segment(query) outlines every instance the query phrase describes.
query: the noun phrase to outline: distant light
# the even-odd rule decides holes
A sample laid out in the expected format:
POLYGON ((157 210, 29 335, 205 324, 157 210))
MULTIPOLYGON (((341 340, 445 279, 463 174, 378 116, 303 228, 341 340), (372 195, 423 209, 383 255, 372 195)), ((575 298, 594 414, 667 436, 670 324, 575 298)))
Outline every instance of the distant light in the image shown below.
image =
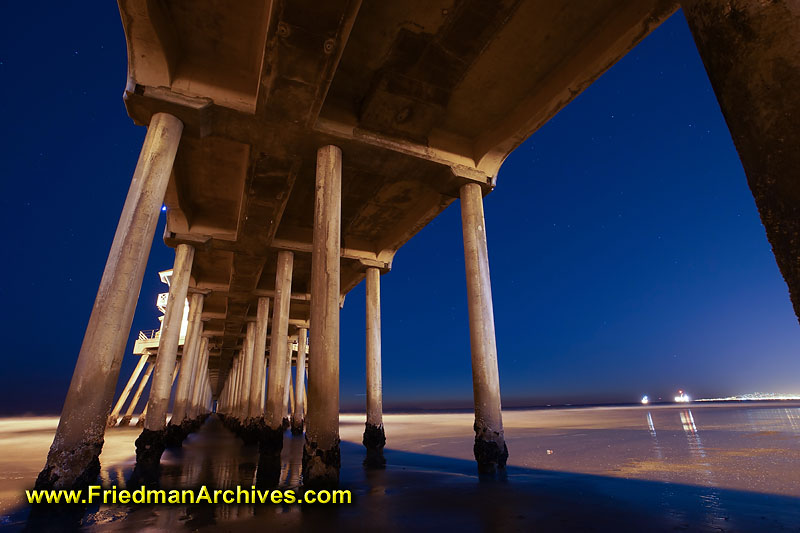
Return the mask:
POLYGON ((646 395, 642 397, 641 402, 643 404, 647 404, 649 403, 649 399, 647 395, 646 395))
POLYGON ((691 401, 690 397, 681 390, 679 390, 679 395, 674 397, 674 401, 677 403, 688 403, 691 401))
POLYGON ((163 212, 167 211, 167 207, 166 205, 162 205, 161 211, 163 212))
POLYGON ((774 393, 750 393, 748 394, 717 398, 708 398, 693 400, 696 401, 763 401, 786 400, 795 401, 800 400, 800 394, 774 393))

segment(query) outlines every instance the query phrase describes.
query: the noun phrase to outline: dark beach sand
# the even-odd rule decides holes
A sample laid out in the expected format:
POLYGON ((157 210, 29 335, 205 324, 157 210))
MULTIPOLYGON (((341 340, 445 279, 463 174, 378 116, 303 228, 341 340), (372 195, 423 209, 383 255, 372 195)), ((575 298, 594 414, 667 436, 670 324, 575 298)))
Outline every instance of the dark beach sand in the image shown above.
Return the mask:
MULTIPOLYGON (((494 479, 479 479, 471 454, 471 416, 467 414, 428 414, 386 415, 387 469, 366 472, 361 465, 365 453, 359 443, 364 415, 342 415, 342 464, 341 487, 353 490, 354 504, 337 506, 278 505, 90 506, 79 525, 88 531, 263 530, 372 530, 545 531, 800 531, 800 406, 796 403, 782 403, 526 410, 504 412, 511 461, 505 475, 494 479)), ((212 416, 199 433, 191 436, 180 451, 164 453, 161 483, 165 488, 194 486, 205 483, 214 488, 252 485, 258 462, 256 446, 245 446, 212 416)), ((0 420, 0 526, 13 531, 25 528, 28 509, 19 506, 22 490, 30 487, 42 464, 55 427, 56 418, 0 420)), ((130 476, 136 429, 110 430, 103 456, 103 481, 121 484, 130 476)), ((281 487, 297 487, 299 480, 303 439, 285 435, 281 487)), ((29 530, 69 524, 36 522, 29 530)))

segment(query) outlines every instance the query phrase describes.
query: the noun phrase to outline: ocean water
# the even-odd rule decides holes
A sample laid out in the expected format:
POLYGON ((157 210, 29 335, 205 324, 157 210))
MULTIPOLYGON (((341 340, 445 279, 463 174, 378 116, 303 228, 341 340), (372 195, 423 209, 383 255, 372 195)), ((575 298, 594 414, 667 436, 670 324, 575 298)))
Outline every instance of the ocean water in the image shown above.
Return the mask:
MULTIPOLYGON (((386 414, 387 469, 366 471, 362 466, 363 415, 341 415, 342 460, 341 487, 353 490, 354 504, 332 507, 294 505, 94 506, 68 524, 92 531, 250 530, 256 528, 380 530, 440 530, 446 526, 466 531, 592 530, 651 531, 682 529, 696 531, 800 530, 800 404, 791 402, 511 410, 504 413, 505 432, 510 454, 507 472, 492 478, 478 477, 472 457, 472 415, 465 413, 386 414)), ((215 488, 253 485, 258 469, 258 446, 246 446, 213 416, 199 432, 190 436, 181 450, 167 450, 162 460, 161 485, 166 488, 193 487, 203 483, 215 488)), ((0 528, 24 529, 28 515, 22 500, 42 466, 58 420, 54 418, 0 419, 0 528)), ((109 430, 102 459, 102 483, 123 486, 131 474, 136 427, 109 430)), ((286 488, 300 486, 303 438, 285 435, 279 486, 286 488)))

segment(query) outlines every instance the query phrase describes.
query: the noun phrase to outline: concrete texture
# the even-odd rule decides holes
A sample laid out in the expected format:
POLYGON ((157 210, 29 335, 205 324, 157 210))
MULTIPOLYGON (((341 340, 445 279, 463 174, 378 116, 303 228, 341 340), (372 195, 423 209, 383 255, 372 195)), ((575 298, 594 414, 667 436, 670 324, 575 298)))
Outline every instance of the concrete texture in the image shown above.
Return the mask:
POLYGON ((207 337, 203 337, 200 342, 199 350, 198 352, 199 356, 197 362, 200 372, 196 379, 191 383, 189 401, 189 407, 187 413, 188 418, 193 419, 205 412, 205 399, 208 380, 208 364, 209 342, 207 337))
POLYGON ((37 480, 37 488, 60 488, 81 487, 93 481, 99 472, 98 457, 102 449, 104 433, 119 373, 121 361, 127 341, 162 201, 183 129, 182 123, 173 116, 160 113, 154 115, 142 149, 109 254, 64 405, 59 425, 44 468, 37 480))
POLYGON ((277 258, 275 284, 275 295, 270 346, 269 368, 267 388, 265 420, 268 427, 274 430, 282 427, 286 400, 287 378, 290 371, 289 356, 287 349, 290 305, 290 300, 293 278, 294 253, 289 251, 279 251, 277 258))
POLYGON ((483 473, 490 473, 505 466, 508 453, 503 434, 500 389, 492 296, 482 192, 478 184, 464 184, 461 189, 461 210, 464 246, 472 363, 473 389, 475 416, 474 428, 476 433, 474 451, 479 470, 483 473))
POLYGON ((305 385, 306 363, 307 329, 301 327, 298 331, 298 349, 296 362, 295 389, 294 388, 295 396, 294 408, 292 412, 291 430, 294 435, 301 435, 304 430, 305 408, 305 398, 306 392, 305 385))
POLYGON ((306 441, 303 463, 304 478, 310 483, 328 484, 337 481, 340 462, 338 425, 339 409, 339 339, 341 224, 342 152, 338 147, 330 145, 319 148, 317 155, 316 187, 315 192, 311 291, 314 296, 311 308, 311 321, 315 327, 311 328, 309 362, 308 395, 308 412, 306 418, 306 441))
POLYGON ((800 151, 797 147, 800 136, 800 11, 800 3, 794 0, 779 0, 767 2, 734 2, 727 0, 693 0, 682 3, 683 10, 739 155, 780 270, 787 283, 796 314, 800 319, 800 179, 800 151))
POLYGON ((178 378, 173 405, 172 419, 169 424, 180 425, 189 415, 192 383, 196 380, 202 369, 199 364, 202 325, 201 320, 204 296, 200 293, 192 293, 189 299, 189 316, 182 358, 184 370, 178 378))
POLYGON ((457 198, 463 182, 477 182, 486 194, 494 187, 502 159, 677 9, 676 2, 659 0, 601 0, 576 7, 568 3, 466 0, 455 4, 450 0, 405 3, 351 0, 278 2, 247 0, 231 11, 213 3, 172 2, 154 5, 144 0, 118 1, 128 44, 129 73, 124 102, 135 123, 147 124, 155 111, 171 112, 187 125, 165 201, 168 208, 165 240, 171 247, 183 241, 197 247, 193 287, 209 290, 202 319, 211 344, 210 379, 216 396, 220 393, 234 356, 241 349, 245 323, 256 318, 258 297, 274 297, 277 252, 288 249, 295 252, 289 335, 309 323, 316 150, 331 143, 342 149, 344 181, 341 206, 341 295, 363 280, 365 262, 387 272, 398 249, 457 198))
MULTIPOLYGON (((678 7, 670 0, 600 0, 581 4, 533 0, 394 2, 348 0, 276 2, 245 0, 231 10, 215 2, 118 0, 128 47, 128 78, 123 99, 131 118, 149 129, 103 277, 62 415, 40 486, 68 487, 94 478, 122 355, 160 205, 167 205, 166 243, 180 255, 169 298, 185 298, 187 285, 203 297, 202 334, 208 345, 207 361, 196 368, 193 347, 180 379, 178 417, 191 396, 191 425, 208 409, 207 386, 232 427, 240 429, 262 409, 259 391, 266 336, 270 336, 270 383, 266 401, 267 426, 276 429, 286 413, 290 358, 283 357, 287 339, 311 327, 308 400, 299 378, 294 412, 306 409, 305 480, 329 484, 339 478, 338 312, 346 294, 366 276, 389 272, 396 251, 457 198, 461 200, 470 323, 476 434, 473 452, 483 473, 506 463, 486 236, 481 199, 497 185, 498 170, 507 155, 617 61, 678 7), (266 332, 263 301, 275 298, 272 331, 266 332)), ((740 155, 768 235, 800 318, 800 188, 797 184, 798 94, 800 90, 800 16, 796 1, 738 2, 727 0, 688 0, 682 5, 740 155)), ((169 400, 169 378, 177 353, 174 300, 169 306, 155 367, 142 444, 157 450, 169 400)), ((380 384, 375 342, 376 322, 368 317, 368 442, 378 442, 380 384)))
POLYGON ((254 378, 251 384, 250 400, 248 416, 256 418, 263 417, 263 408, 265 396, 266 364, 265 354, 266 350, 267 335, 269 323, 269 303, 270 301, 268 297, 259 297, 257 305, 256 335, 254 341, 254 378))
MULTIPOLYGON (((182 317, 186 299, 194 254, 194 248, 188 245, 181 244, 176 248, 175 261, 169 292, 169 297, 162 326, 158 352, 148 403, 148 412, 144 427, 153 433, 165 429, 167 422, 167 413, 174 376, 182 317)), ((181 365, 180 373, 186 373, 189 371, 181 365)))

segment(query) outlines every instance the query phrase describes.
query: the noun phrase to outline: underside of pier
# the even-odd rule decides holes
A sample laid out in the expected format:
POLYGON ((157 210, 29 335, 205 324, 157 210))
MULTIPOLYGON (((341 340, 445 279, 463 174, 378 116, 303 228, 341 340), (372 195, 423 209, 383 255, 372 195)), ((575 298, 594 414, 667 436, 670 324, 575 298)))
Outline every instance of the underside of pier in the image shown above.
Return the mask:
POLYGON ((280 249, 295 251, 290 324, 295 329, 309 321, 310 282, 316 149, 334 143, 343 151, 341 292, 343 296, 363 279, 366 265, 388 270, 396 251, 459 196, 460 185, 476 181, 487 194, 494 186, 503 158, 676 10, 676 3, 656 0, 606 0, 575 5, 569 2, 464 0, 396 2, 242 0, 234 11, 215 1, 169 1, 119 0, 129 51, 129 78, 124 97, 130 116, 145 126, 155 112, 166 112, 178 117, 185 125, 165 200, 168 210, 167 245, 186 243, 196 247, 191 286, 209 291, 203 310, 204 336, 210 337, 210 380, 217 395, 230 369, 233 354, 241 348, 246 321, 254 319, 257 297, 274 294, 276 256, 280 249))

